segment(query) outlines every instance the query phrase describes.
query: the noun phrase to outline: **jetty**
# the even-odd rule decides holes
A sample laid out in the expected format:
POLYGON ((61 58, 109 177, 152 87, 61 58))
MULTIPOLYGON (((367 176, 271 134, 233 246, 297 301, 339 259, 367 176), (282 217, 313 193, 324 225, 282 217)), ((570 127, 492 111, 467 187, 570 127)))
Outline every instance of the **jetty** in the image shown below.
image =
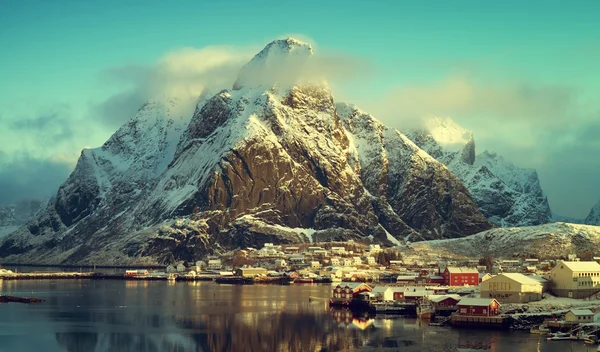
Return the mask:
POLYGON ((39 303, 44 302, 45 300, 34 298, 28 298, 12 296, 8 296, 0 295, 0 303, 12 303, 10 302, 19 303, 26 303, 24 304, 39 303))

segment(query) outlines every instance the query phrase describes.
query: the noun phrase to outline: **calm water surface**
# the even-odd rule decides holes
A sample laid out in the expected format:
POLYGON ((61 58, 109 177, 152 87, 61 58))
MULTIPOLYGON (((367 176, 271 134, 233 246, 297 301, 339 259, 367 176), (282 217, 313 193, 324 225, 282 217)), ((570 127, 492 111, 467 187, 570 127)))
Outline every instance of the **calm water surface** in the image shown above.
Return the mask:
POLYGON ((527 333, 456 329, 445 327, 430 327, 415 319, 398 318, 365 320, 353 318, 344 311, 330 311, 325 301, 309 303, 308 296, 328 298, 330 294, 330 285, 251 286, 220 285, 209 282, 115 281, 70 280, 44 281, 0 281, 0 293, 41 298, 48 301, 38 305, 0 304, 0 351, 270 351, 507 351, 546 351, 550 352, 591 351, 596 349, 579 342, 546 342, 538 336, 527 333))

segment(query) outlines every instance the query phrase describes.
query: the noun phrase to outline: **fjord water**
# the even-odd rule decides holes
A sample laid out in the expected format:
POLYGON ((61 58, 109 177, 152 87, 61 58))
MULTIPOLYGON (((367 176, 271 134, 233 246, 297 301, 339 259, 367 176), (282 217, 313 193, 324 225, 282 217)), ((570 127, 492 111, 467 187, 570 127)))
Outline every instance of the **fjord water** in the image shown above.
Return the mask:
POLYGON ((220 285, 210 282, 182 282, 103 280, 0 281, 0 293, 6 295, 28 296, 45 299, 45 303, 30 305, 12 303, 0 305, 0 352, 17 351, 296 351, 351 351, 355 350, 376 351, 456 351, 477 348, 493 351, 591 351, 596 349, 579 342, 546 342, 541 337, 527 333, 431 327, 417 319, 393 317, 386 319, 356 319, 346 311, 330 311, 326 304, 332 288, 328 285, 220 285), (309 302, 309 297, 322 297, 321 301, 309 302))

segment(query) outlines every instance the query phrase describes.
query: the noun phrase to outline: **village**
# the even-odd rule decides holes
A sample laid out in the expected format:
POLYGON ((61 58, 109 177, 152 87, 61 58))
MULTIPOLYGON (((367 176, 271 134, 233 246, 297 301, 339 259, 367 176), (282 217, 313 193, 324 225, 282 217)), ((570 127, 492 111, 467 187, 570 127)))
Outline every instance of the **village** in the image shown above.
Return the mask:
POLYGON ((193 263, 182 262, 168 266, 160 272, 146 269, 129 269, 123 274, 102 274, 95 271, 86 273, 16 273, 0 268, 0 279, 86 278, 91 279, 162 280, 182 281, 209 280, 221 284, 307 284, 326 283, 331 285, 331 297, 310 297, 316 301, 326 301, 331 309, 347 311, 354 319, 377 314, 414 316, 428 320, 430 325, 443 325, 496 328, 529 329, 533 333, 549 335, 548 339, 574 339, 596 344, 600 326, 595 320, 595 315, 600 309, 600 257, 580 258, 574 254, 561 258, 525 258, 495 259, 490 257, 472 258, 417 252, 408 245, 385 249, 376 244, 364 244, 348 241, 316 244, 276 245, 268 242, 261 249, 247 248, 193 263))

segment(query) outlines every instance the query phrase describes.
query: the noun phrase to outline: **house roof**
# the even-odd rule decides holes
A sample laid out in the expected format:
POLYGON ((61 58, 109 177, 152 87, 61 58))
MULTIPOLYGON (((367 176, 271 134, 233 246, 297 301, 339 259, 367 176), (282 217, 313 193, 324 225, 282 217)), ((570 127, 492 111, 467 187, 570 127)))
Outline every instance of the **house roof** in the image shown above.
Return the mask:
POLYGON ((445 295, 431 295, 429 296, 429 300, 435 303, 438 303, 445 300, 449 298, 459 301, 461 300, 461 296, 457 294, 449 294, 445 295))
POLYGON ((476 268, 458 267, 449 267, 445 268, 447 269, 449 273, 466 273, 479 274, 479 272, 476 268))
POLYGON ((493 301, 494 301, 498 302, 494 299, 492 298, 462 298, 458 304, 458 305, 469 306, 487 306, 491 305, 493 301))
POLYGON ((594 314, 591 310, 587 309, 575 309, 569 311, 576 316, 585 316, 594 315, 594 314))
POLYGON ((563 264, 569 269, 574 272, 600 272, 600 264, 594 261, 584 261, 574 262, 566 261, 562 261, 557 264, 557 266, 563 264))
POLYGON ((530 277, 532 279, 537 281, 542 284, 548 283, 551 280, 548 280, 548 279, 538 275, 533 275, 531 276, 527 276, 530 277))
POLYGON ((365 284, 360 282, 342 282, 338 284, 340 285, 338 286, 342 287, 346 287, 346 286, 353 290, 362 285, 369 286, 365 284))
POLYGON ((499 280, 501 280, 503 276, 504 277, 508 278, 521 284, 530 285, 541 285, 540 281, 534 279, 529 276, 524 275, 519 273, 503 273, 489 279, 488 281, 499 280))
POLYGON ((372 292, 377 293, 384 292, 389 289, 391 289, 390 287, 386 286, 376 286, 372 291, 372 292))
POLYGON ((399 276, 398 275, 397 280, 414 280, 418 277, 416 276, 409 275, 405 275, 403 276, 399 276))

